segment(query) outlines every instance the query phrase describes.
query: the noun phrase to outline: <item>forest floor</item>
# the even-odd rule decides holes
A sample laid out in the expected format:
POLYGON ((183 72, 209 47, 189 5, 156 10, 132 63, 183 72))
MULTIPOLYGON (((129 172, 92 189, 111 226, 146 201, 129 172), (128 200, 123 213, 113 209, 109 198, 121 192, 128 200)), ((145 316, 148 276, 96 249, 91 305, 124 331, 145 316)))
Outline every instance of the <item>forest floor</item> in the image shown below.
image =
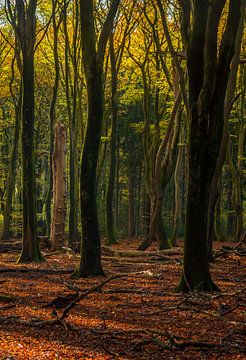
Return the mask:
MULTIPOLYGON (((178 294, 174 292, 180 276, 182 256, 180 246, 171 251, 156 253, 154 244, 146 255, 124 252, 136 249, 140 239, 124 240, 113 248, 117 251, 103 256, 103 265, 107 277, 72 279, 71 274, 79 260, 79 255, 71 252, 49 254, 50 250, 44 249, 48 260, 40 264, 16 264, 18 250, 7 251, 0 247, 0 359, 10 360, 19 359, 31 360, 44 359, 141 359, 145 360, 168 359, 246 359, 246 253, 234 244, 229 244, 233 249, 225 249, 219 253, 215 263, 211 264, 211 272, 214 280, 221 289, 221 293, 200 293, 178 294), (73 303, 65 318, 62 317, 66 305, 73 303), (94 288, 106 279, 106 283, 94 288)), ((215 248, 219 249, 226 244, 218 243, 215 248)))

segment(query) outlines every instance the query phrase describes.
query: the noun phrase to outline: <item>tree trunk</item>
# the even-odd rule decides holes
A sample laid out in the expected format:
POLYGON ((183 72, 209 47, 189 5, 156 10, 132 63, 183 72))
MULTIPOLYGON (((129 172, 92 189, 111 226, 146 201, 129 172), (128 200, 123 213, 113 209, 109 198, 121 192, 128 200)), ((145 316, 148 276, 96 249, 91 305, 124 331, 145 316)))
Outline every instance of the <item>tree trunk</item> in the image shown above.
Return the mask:
POLYGON ((83 237, 81 253, 81 258, 79 270, 79 275, 85 277, 91 275, 102 275, 103 273, 101 262, 101 253, 100 236, 98 222, 96 190, 96 171, 98 156, 103 115, 103 89, 102 70, 98 72, 97 65, 94 58, 93 66, 91 69, 91 75, 87 83, 88 105, 88 111, 87 128, 83 150, 81 165, 80 185, 81 193, 81 213, 82 235, 83 237))
POLYGON ((34 84, 34 54, 36 22, 36 12, 37 0, 30 0, 27 6, 22 0, 16 3, 16 10, 18 23, 14 25, 17 39, 20 44, 22 55, 22 84, 23 88, 22 107, 22 213, 23 217, 22 246, 22 252, 17 262, 29 262, 34 261, 38 262, 43 260, 39 248, 37 237, 37 224, 36 201, 35 161, 34 144, 35 103, 34 84))
POLYGON ((115 223, 113 209, 113 203, 115 184, 116 162, 116 149, 117 127, 118 106, 117 91, 117 75, 115 54, 113 34, 111 32, 110 38, 110 42, 109 46, 111 65, 111 127, 110 150, 109 176, 108 180, 106 196, 106 243, 109 245, 117 243, 116 239, 115 230, 115 223))
POLYGON ((227 198, 227 234, 229 237, 229 238, 233 237, 235 225, 235 218, 233 212, 232 193, 233 193, 232 180, 230 176, 230 172, 228 168, 227 173, 228 179, 227 198))
POLYGON ((231 173, 232 185, 233 185, 232 198, 233 209, 235 213, 235 220, 234 237, 234 241, 239 241, 241 235, 243 231, 243 213, 242 209, 241 188, 241 179, 240 174, 233 163, 231 151, 231 143, 229 140, 229 144, 227 152, 227 156, 229 167, 231 173))
POLYGON ((39 250, 39 246, 37 238, 36 190, 35 177, 34 143, 34 52, 30 52, 29 49, 22 50, 23 60, 23 70, 22 68, 23 75, 22 79, 23 83, 22 117, 22 187, 23 185, 22 194, 22 199, 23 205, 22 209, 23 217, 23 233, 22 235, 23 239, 22 252, 18 261, 21 262, 41 261, 42 257, 39 250))
POLYGON ((135 235, 135 184, 135 178, 136 174, 135 173, 136 169, 136 165, 134 153, 133 146, 131 146, 130 155, 129 153, 128 162, 128 237, 132 239, 135 235))
POLYGON ((182 180, 180 175, 181 167, 181 162, 183 155, 183 149, 184 151, 183 142, 184 141, 183 134, 183 129, 181 129, 180 132, 180 143, 178 149, 178 153, 174 175, 175 195, 175 205, 174 220, 174 224, 170 242, 172 246, 176 246, 176 241, 179 229, 180 224, 181 210, 181 182, 182 180))
POLYGON ((184 251, 183 273, 177 290, 185 292, 194 290, 199 291, 213 291, 218 289, 211 279, 208 262, 207 233, 209 194, 213 176, 215 171, 222 137, 224 121, 224 103, 231 62, 234 52, 235 39, 240 17, 240 1, 232 0, 230 4, 227 20, 227 25, 225 29, 218 57, 217 42, 218 27, 225 1, 215 1, 213 7, 207 2, 194 1, 194 12, 193 27, 187 61, 189 80, 189 103, 191 118, 189 155, 189 182, 188 189, 184 251))
POLYGON ((220 196, 221 188, 218 184, 221 177, 223 165, 225 161, 229 138, 229 119, 233 104, 233 100, 236 87, 237 79, 238 66, 240 61, 240 57, 241 43, 243 34, 244 26, 244 15, 245 11, 244 2, 242 2, 241 7, 241 16, 237 31, 235 42, 235 52, 232 60, 229 78, 226 93, 224 109, 224 120, 223 131, 215 172, 213 176, 209 197, 208 222, 208 255, 209 261, 213 261, 213 242, 216 238, 215 233, 215 226, 214 222, 215 216, 214 216, 216 204, 218 197, 220 196))
POLYGON ((94 23, 94 15, 93 11, 94 7, 92 0, 80 0, 81 38, 83 51, 82 52, 84 68, 87 86, 87 102, 88 106, 87 115, 87 127, 84 144, 81 162, 80 187, 81 214, 82 236, 80 265, 76 273, 77 276, 93 276, 102 275, 103 271, 101 261, 101 243, 98 222, 96 187, 96 173, 100 143, 101 132, 103 119, 103 105, 104 101, 103 84, 103 64, 106 46, 111 30, 112 32, 113 23, 120 1, 121 0, 112 0, 109 10, 99 36, 98 46, 96 46, 96 33, 94 23))
POLYGON ((8 172, 7 183, 6 195, 6 199, 4 207, 3 218, 4 219, 3 223, 2 240, 8 240, 10 236, 10 226, 11 210, 13 193, 15 182, 16 168, 18 156, 19 140, 20 136, 21 114, 22 92, 22 85, 20 91, 18 102, 15 106, 15 123, 14 132, 13 145, 11 155, 8 172))
POLYGON ((51 244, 53 250, 57 250, 59 245, 64 242, 65 232, 66 205, 66 185, 65 180, 66 158, 66 130, 65 126, 61 124, 57 124, 55 127, 55 134, 54 151, 52 159, 53 163, 53 195, 54 201, 52 218, 51 229, 51 244))
MULTIPOLYGON (((56 23, 56 18, 54 15, 53 20, 53 30, 54 34, 53 47, 53 52, 55 67, 55 78, 53 86, 52 98, 50 106, 49 121, 49 129, 50 133, 49 146, 49 170, 48 174, 49 174, 48 190, 46 196, 45 202, 46 224, 46 233, 48 238, 50 238, 51 226, 51 203, 52 201, 53 177, 52 158, 54 150, 54 133, 55 115, 55 111, 58 92, 59 83, 60 75, 59 67, 58 44, 58 33, 59 27, 56 23)), ((53 11, 55 11, 54 4, 54 0, 52 0, 53 7, 53 11)))

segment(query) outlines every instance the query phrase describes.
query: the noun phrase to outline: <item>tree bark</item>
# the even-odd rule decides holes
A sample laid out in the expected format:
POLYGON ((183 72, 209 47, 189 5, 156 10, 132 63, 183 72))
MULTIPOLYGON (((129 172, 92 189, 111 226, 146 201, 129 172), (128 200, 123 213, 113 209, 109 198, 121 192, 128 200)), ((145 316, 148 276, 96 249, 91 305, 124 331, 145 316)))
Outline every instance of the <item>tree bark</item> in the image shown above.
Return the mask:
POLYGON ((221 177, 223 165, 225 161, 227 149, 228 149, 229 135, 229 119, 233 104, 233 99, 236 87, 237 77, 238 68, 240 60, 240 52, 244 26, 245 3, 244 0, 241 4, 241 16, 236 36, 235 43, 235 52, 232 60, 230 72, 226 93, 224 109, 224 119, 223 132, 215 171, 213 177, 209 197, 208 222, 208 234, 207 232, 208 240, 208 255, 209 261, 213 261, 213 242, 216 237, 214 226, 215 215, 215 211, 216 203, 221 191, 219 184, 219 180, 221 177))
POLYGON ((34 80, 34 56, 35 36, 36 12, 37 0, 30 0, 26 10, 23 0, 16 3, 17 16, 18 22, 16 30, 22 53, 22 81, 23 87, 22 110, 22 196, 23 208, 22 206, 23 220, 23 229, 22 238, 23 236, 22 252, 18 261, 21 262, 41 261, 42 259, 37 238, 37 225, 36 202, 35 160, 34 149, 34 129, 35 117, 34 113, 35 109, 34 80))
MULTIPOLYGON (((50 104, 49 119, 49 129, 50 133, 49 144, 49 170, 48 174, 49 178, 48 189, 46 196, 45 203, 46 225, 46 233, 49 239, 50 238, 51 226, 51 203, 52 201, 53 177, 52 158, 54 150, 54 136, 55 112, 59 85, 60 75, 59 61, 58 50, 58 39, 59 23, 57 24, 55 15, 53 18, 53 37, 54 35, 53 44, 53 52, 55 71, 55 77, 53 87, 52 95, 52 99, 50 104)), ((55 11, 55 0, 52 0, 53 13, 55 11)))
POLYGON ((51 245, 53 250, 58 250, 59 245, 63 244, 65 236, 65 229, 66 207, 66 184, 65 180, 66 158, 66 130, 65 126, 61 124, 57 124, 55 127, 55 135, 54 150, 52 158, 53 168, 53 195, 54 201, 52 218, 51 229, 51 245))
MULTIPOLYGON (((12 95, 15 105, 15 119, 14 132, 13 143, 8 171, 7 183, 6 196, 6 200, 4 206, 3 219, 4 219, 3 223, 2 240, 8 240, 10 236, 10 230, 11 210, 13 194, 15 184, 16 168, 18 157, 19 143, 20 138, 21 118, 22 93, 22 84, 19 91, 20 91, 17 103, 14 101, 16 101, 12 95)), ((14 77, 14 68, 15 56, 12 63, 12 80, 14 77)), ((17 54, 18 57, 21 54, 17 54)), ((21 59, 17 59, 17 63, 18 61, 21 59)), ((15 52, 17 51, 15 48, 15 52)), ((10 87, 11 89, 11 84, 10 87)))
POLYGON ((106 45, 109 37, 110 31, 112 30, 114 18, 121 0, 112 0, 107 16, 100 33, 97 50, 96 49, 96 36, 94 24, 93 5, 93 0, 80 0, 81 37, 82 43, 82 53, 87 86, 87 98, 88 102, 87 123, 87 127, 81 162, 80 187, 82 237, 80 265, 75 275, 82 276, 93 276, 102 275, 103 271, 101 261, 101 245, 98 221, 97 207, 96 186, 96 170, 97 166, 101 132, 103 117, 103 104, 104 100, 103 87, 103 63, 106 45))
POLYGON ((185 292, 192 291, 210 291, 219 290, 212 280, 209 271, 208 258, 207 233, 209 194, 213 176, 215 171, 221 142, 224 122, 224 103, 231 62, 234 52, 235 39, 240 17, 240 1, 231 0, 225 30, 222 36, 222 41, 218 57, 217 42, 218 27, 225 1, 215 0, 212 5, 206 1, 202 2, 196 0, 194 4, 194 14, 192 34, 190 40, 190 45, 187 57, 187 61, 189 80, 189 104, 191 119, 189 153, 189 180, 187 202, 183 271, 179 286, 176 290, 185 292))
POLYGON ((109 47, 111 66, 111 127, 110 150, 109 178, 108 180, 106 196, 106 243, 109 245, 117 243, 116 239, 115 230, 115 225, 113 209, 113 201, 115 184, 116 162, 116 148, 117 126, 118 107, 117 92, 117 75, 115 54, 113 34, 111 32, 109 42, 109 47))

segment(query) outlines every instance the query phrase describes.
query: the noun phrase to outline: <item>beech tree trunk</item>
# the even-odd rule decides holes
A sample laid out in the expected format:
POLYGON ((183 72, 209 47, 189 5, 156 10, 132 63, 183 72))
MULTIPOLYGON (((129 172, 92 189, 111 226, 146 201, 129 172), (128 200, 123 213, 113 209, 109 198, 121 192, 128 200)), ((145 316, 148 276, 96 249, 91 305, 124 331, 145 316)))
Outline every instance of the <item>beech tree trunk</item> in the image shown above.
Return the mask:
POLYGON ((223 132, 215 171, 213 177, 212 183, 210 189, 209 199, 208 220, 208 228, 207 232, 208 240, 208 255, 209 261, 213 261, 213 242, 216 238, 215 225, 215 220, 216 218, 215 213, 216 203, 221 191, 221 186, 219 186, 219 181, 221 177, 223 165, 225 161, 227 149, 228 149, 229 135, 229 119, 233 104, 233 100, 236 87, 238 67, 240 62, 240 55, 241 45, 244 27, 244 23, 245 5, 244 0, 241 4, 241 16, 239 24, 235 41, 235 52, 232 61, 230 70, 230 74, 227 87, 225 100, 224 111, 224 119, 223 132))
POLYGON ((117 91, 117 75, 115 54, 113 34, 111 33, 110 37, 109 46, 111 65, 111 121, 111 127, 110 150, 109 178, 108 180, 106 196, 106 243, 109 245, 117 243, 116 239, 115 230, 115 223, 113 209, 113 201, 115 185, 116 161, 116 149, 117 127, 118 106, 117 91))
POLYGON ((52 157, 53 171, 53 197, 54 201, 53 208, 51 228, 51 245, 53 250, 57 250, 60 244, 64 243, 65 231, 66 205, 66 183, 65 179, 66 159, 66 127, 60 123, 55 126, 55 133, 54 152, 52 157))
MULTIPOLYGON (((19 142, 20 138, 21 118, 22 93, 22 85, 19 90, 20 92, 18 99, 16 104, 15 102, 15 119, 14 132, 13 143, 10 160, 8 171, 7 183, 6 196, 6 200, 4 206, 3 219, 3 223, 2 240, 8 240, 10 236, 10 228, 11 210, 13 194, 15 184, 16 168, 18 158, 19 142)), ((12 76, 14 79, 14 61, 13 59, 12 68, 12 76)), ((17 54, 18 57, 21 54, 17 54)))
MULTIPOLYGON (((57 16, 53 16, 53 31, 54 35, 53 44, 53 51, 55 71, 55 77, 52 92, 52 99, 50 104, 49 119, 49 129, 50 133, 49 144, 49 170, 48 174, 49 178, 48 188, 45 201, 46 225, 46 233, 49 239, 50 238, 51 226, 51 203, 52 201, 53 177, 52 158, 54 150, 54 136, 55 114, 56 104, 58 92, 60 76, 59 60, 58 49, 58 34, 60 23, 60 19, 57 24, 56 17, 57 16)), ((55 0, 52 0, 52 11, 55 12, 55 0)))
POLYGON ((215 169, 222 137, 224 122, 224 104, 231 62, 234 53, 235 39, 240 17, 240 0, 230 1, 226 27, 222 36, 222 42, 218 53, 217 43, 218 25, 226 1, 214 0, 212 5, 209 1, 196 1, 194 3, 193 26, 191 33, 189 50, 187 56, 187 63, 189 79, 189 105, 191 117, 189 152, 189 180, 187 202, 183 270, 182 276, 177 290, 185 292, 192 291, 213 291, 218 289, 211 279, 208 262, 207 230, 208 216, 209 193, 215 169))
POLYGON ((23 88, 22 109, 22 197, 23 230, 22 235, 23 240, 22 247, 22 252, 18 262, 42 261, 42 257, 39 250, 39 246, 37 238, 37 225, 36 202, 35 160, 34 147, 35 100, 34 91, 34 54, 35 38, 36 12, 37 0, 30 0, 26 8, 24 0, 16 2, 17 17, 18 23, 15 25, 16 35, 21 47, 22 57, 22 84, 23 88))
POLYGON ((87 99, 88 103, 87 118, 87 126, 81 162, 80 187, 81 214, 82 236, 80 265, 75 274, 79 276, 93 276, 102 275, 103 271, 101 261, 101 243, 98 222, 96 187, 96 173, 98 158, 103 117, 103 104, 104 100, 103 85, 103 63, 107 41, 113 26, 113 21, 119 5, 120 0, 112 0, 109 10, 99 36, 98 46, 96 48, 96 36, 93 11, 94 7, 92 0, 80 0, 81 38, 83 51, 82 52, 84 68, 87 86, 87 99))
POLYGON ((136 232, 135 221, 136 217, 135 216, 135 200, 136 184, 135 179, 136 175, 135 170, 136 172, 136 161, 134 153, 136 151, 135 148, 134 144, 130 144, 130 153, 128 156, 128 235, 129 239, 134 237, 136 232))

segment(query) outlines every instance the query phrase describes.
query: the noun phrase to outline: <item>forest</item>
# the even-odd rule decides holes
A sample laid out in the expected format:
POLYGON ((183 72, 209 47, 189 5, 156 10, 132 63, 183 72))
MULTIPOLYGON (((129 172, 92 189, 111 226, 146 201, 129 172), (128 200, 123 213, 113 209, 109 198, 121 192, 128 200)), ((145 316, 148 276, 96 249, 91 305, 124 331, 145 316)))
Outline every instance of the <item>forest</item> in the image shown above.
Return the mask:
POLYGON ((245 114, 246 76, 245 0, 0 0, 0 359, 147 359, 245 359, 246 349, 246 225, 245 152, 246 118, 245 114))

